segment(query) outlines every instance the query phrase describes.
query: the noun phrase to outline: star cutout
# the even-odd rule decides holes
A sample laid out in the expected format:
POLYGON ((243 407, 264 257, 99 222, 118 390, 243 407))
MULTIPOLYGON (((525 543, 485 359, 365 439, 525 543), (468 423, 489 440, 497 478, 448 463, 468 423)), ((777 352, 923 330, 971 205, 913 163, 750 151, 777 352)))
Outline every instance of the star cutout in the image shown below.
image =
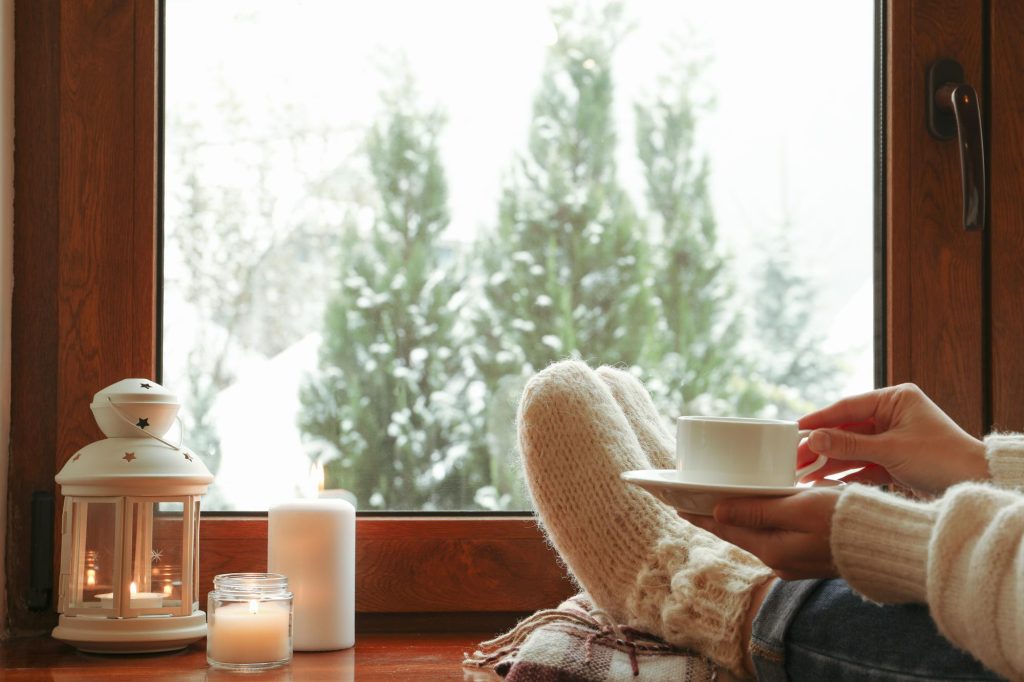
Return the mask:
POLYGON ((151 384, 147 383, 141 383, 140 386, 145 389, 150 389, 152 388, 151 384))
POLYGON ((143 429, 149 426, 148 418, 140 418, 138 422, 137 421, 136 426, 143 429))
POLYGON ((187 461, 191 462, 193 461, 193 457, 187 452, 183 452, 184 456, 187 461))
POLYGON ((123 459, 127 462, 130 462, 137 458, 136 457, 134 452, 126 452, 122 459, 123 459))

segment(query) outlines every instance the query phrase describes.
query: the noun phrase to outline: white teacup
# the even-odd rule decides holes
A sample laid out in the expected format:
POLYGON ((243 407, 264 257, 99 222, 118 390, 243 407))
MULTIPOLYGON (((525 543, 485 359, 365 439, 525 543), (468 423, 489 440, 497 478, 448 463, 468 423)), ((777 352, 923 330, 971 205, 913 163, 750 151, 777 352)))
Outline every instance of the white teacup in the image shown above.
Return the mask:
POLYGON ((819 455, 816 461, 804 467, 796 468, 797 446, 809 434, 809 430, 799 430, 796 421, 721 417, 685 416, 677 418, 677 467, 686 482, 723 485, 784 487, 794 485, 800 478, 822 467, 827 461, 827 456, 819 455))

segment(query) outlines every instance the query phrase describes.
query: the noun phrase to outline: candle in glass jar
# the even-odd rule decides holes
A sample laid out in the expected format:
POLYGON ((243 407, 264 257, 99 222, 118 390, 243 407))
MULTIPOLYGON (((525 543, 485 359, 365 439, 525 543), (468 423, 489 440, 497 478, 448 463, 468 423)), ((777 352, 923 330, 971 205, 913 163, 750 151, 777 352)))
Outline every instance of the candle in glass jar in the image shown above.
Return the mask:
POLYGON ((289 634, 290 613, 287 605, 264 601, 252 600, 244 603, 235 603, 218 606, 210 615, 208 625, 208 656, 221 663, 240 664, 279 661, 290 657, 289 634))

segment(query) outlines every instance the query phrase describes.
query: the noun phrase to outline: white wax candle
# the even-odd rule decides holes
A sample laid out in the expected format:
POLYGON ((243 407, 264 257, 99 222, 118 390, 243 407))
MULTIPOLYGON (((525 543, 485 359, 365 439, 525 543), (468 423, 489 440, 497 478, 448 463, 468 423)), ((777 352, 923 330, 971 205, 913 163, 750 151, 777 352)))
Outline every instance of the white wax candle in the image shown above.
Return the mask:
POLYGON ((237 664, 250 663, 268 663, 288 659, 289 614, 287 606, 270 602, 254 601, 246 603, 233 603, 217 607, 209 616, 207 633, 209 657, 221 663, 237 664))
MULTIPOLYGON (((165 595, 160 593, 150 592, 137 592, 136 584, 133 581, 130 586, 130 608, 162 608, 165 595)), ((102 593, 95 596, 100 600, 102 608, 113 608, 113 593, 102 593)))
POLYGON ((348 648, 354 645, 354 572, 355 550, 355 509, 349 502, 339 499, 298 500, 271 507, 269 511, 268 534, 268 572, 287 575, 289 588, 293 595, 293 648, 298 651, 322 651, 348 648))

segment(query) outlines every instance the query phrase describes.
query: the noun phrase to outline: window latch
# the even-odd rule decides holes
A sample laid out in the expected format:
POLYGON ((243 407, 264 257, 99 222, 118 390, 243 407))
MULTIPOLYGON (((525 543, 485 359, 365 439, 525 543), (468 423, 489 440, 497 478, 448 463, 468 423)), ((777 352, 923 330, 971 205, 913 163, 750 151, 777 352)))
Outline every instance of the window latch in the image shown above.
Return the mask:
POLYGON ((959 147, 963 197, 963 222, 965 230, 974 231, 982 230, 985 224, 986 180, 984 156, 984 142, 979 101, 975 89, 965 82, 964 73, 960 64, 950 59, 941 59, 931 64, 928 70, 927 97, 928 127, 931 135, 939 140, 950 140, 956 138, 959 147))

